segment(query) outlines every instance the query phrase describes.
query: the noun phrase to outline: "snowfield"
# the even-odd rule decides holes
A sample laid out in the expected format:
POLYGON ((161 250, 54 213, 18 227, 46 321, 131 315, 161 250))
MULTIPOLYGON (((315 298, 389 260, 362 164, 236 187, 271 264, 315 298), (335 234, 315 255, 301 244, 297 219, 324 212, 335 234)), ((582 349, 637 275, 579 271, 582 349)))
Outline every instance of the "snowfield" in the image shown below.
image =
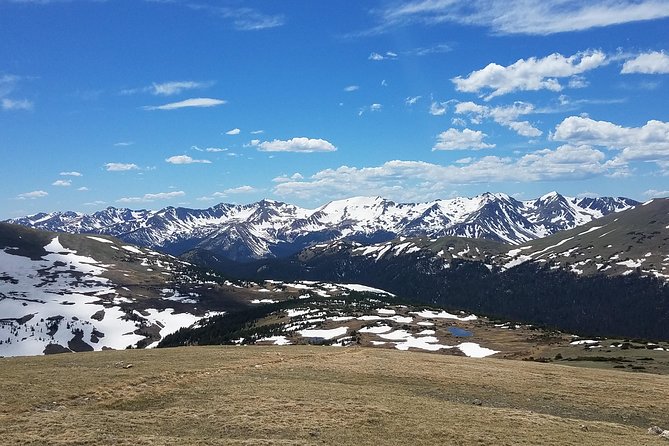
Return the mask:
MULTIPOLYGON (((175 313, 174 308, 156 309, 147 309, 143 314, 136 311, 127 312, 122 305, 132 302, 118 296, 116 285, 101 275, 113 267, 101 263, 90 257, 78 255, 74 250, 63 247, 58 237, 54 237, 44 248, 47 253, 39 261, 14 254, 15 249, 7 248, 0 251, 0 356, 39 355, 51 344, 81 350, 123 349, 144 340, 146 336, 135 333, 142 327, 156 326, 161 337, 215 314, 211 312, 199 317, 188 313, 175 313)), ((168 289, 164 299, 182 302, 194 301, 191 296, 181 296, 174 290, 168 289)), ((105 239, 88 236, 94 240, 105 244, 114 243, 105 239)), ((143 251, 133 248, 132 252, 144 255, 143 251)))

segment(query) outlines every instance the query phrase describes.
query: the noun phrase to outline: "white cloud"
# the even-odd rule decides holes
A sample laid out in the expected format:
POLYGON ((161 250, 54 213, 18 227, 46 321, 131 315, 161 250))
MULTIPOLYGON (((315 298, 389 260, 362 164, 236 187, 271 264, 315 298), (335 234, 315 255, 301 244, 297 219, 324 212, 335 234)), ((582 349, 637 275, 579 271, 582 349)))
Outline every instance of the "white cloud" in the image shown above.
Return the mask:
POLYGON ((239 31, 256 31, 278 27, 285 24, 285 17, 282 15, 269 15, 249 7, 240 7, 236 8, 224 6, 214 6, 201 3, 194 3, 190 2, 185 5, 194 10, 205 11, 215 16, 220 17, 231 22, 234 28, 239 31))
POLYGON ((570 78, 568 84, 567 83, 568 88, 573 89, 585 88, 590 85, 589 84, 588 80, 584 77, 579 75, 575 75, 570 78))
POLYGON ((518 91, 536 91, 546 89, 552 91, 560 91, 564 88, 557 79, 575 76, 609 63, 606 56, 602 51, 585 51, 566 57, 556 52, 543 58, 532 57, 527 59, 521 59, 508 66, 502 66, 495 63, 491 63, 481 70, 474 71, 464 78, 460 76, 451 79, 458 91, 474 93, 490 90, 487 95, 482 95, 486 101, 498 96, 518 91))
POLYGON ((407 97, 405 100, 405 104, 409 106, 415 105, 421 98, 423 96, 415 96, 411 97, 407 97))
POLYGON ((645 191, 644 190, 643 195, 647 198, 664 198, 669 197, 669 191, 667 190, 660 190, 650 189, 645 191))
POLYGON ((49 195, 48 192, 41 190, 38 190, 29 192, 25 193, 22 193, 17 196, 17 199, 34 199, 41 198, 45 197, 49 195))
POLYGON ((348 85, 350 86, 346 86, 344 89, 345 92, 351 92, 359 90, 360 87, 357 85, 348 85))
POLYGON ((586 2, 581 0, 526 0, 517 2, 505 0, 471 0, 464 2, 449 0, 416 0, 408 2, 397 3, 377 12, 381 24, 370 32, 382 32, 391 27, 402 26, 414 23, 432 25, 442 23, 485 26, 500 34, 515 34, 546 35, 563 32, 577 31, 626 23, 669 17, 669 3, 662 0, 590 0, 586 2))
POLYGON ((437 138, 438 140, 432 150, 478 150, 495 147, 495 144, 489 144, 482 141, 487 135, 480 131, 475 131, 467 128, 462 131, 452 128, 439 134, 437 138))
POLYGON ((211 147, 205 148, 204 149, 197 146, 191 146, 191 149, 200 152, 216 153, 225 152, 229 150, 226 148, 211 147))
POLYGON ((101 200, 96 200, 96 201, 84 203, 85 206, 98 206, 106 204, 106 202, 101 200))
POLYGON ((52 183, 52 186, 63 187, 67 187, 71 186, 71 180, 57 180, 52 183))
POLYGON ((255 135, 256 134, 260 134, 264 133, 264 130, 253 130, 255 131, 251 131, 250 133, 255 135))
POLYGON ((194 159, 187 155, 176 155, 165 159, 165 161, 171 164, 179 165, 184 164, 193 164, 197 163, 204 164, 209 164, 212 162, 204 159, 194 159))
POLYGON ((224 100, 208 98, 193 98, 177 102, 170 103, 158 106, 147 106, 141 107, 145 110, 173 110, 182 108, 203 107, 212 107, 224 104, 227 102, 224 100))
POLYGON ((644 160, 648 161, 669 160, 669 122, 665 122, 654 120, 649 121, 641 127, 625 127, 606 121, 597 121, 587 117, 569 116, 557 125, 551 139, 559 141, 564 141, 570 144, 584 144, 605 147, 609 149, 620 150, 618 161, 644 160))
POLYGON ((320 200, 347 197, 354 195, 378 195, 398 200, 422 201, 447 196, 454 185, 510 182, 567 181, 583 179, 615 172, 614 168, 605 162, 605 154, 588 146, 577 147, 565 145, 553 150, 544 149, 523 155, 518 158, 491 156, 487 156, 471 162, 454 165, 440 165, 419 161, 389 161, 379 166, 358 168, 346 166, 320 171, 303 181, 288 181, 275 184, 274 193, 278 196, 286 196, 302 199, 316 199, 320 200))
POLYGON ((251 144, 258 147, 258 150, 268 152, 300 152, 304 153, 321 152, 330 152, 338 150, 333 144, 323 139, 312 139, 304 137, 297 137, 289 140, 277 140, 261 142, 257 142, 257 140, 252 141, 251 144))
POLYGON ((238 187, 226 189, 222 192, 215 192, 209 196, 205 196, 199 197, 195 200, 202 201, 212 201, 218 199, 229 197, 229 195, 234 195, 254 193, 260 192, 261 190, 248 185, 244 185, 238 187))
POLYGON ((248 185, 238 186, 240 187, 230 188, 223 191, 224 194, 240 194, 253 193, 258 192, 258 189, 248 185))
POLYGON ((432 101, 430 108, 429 113, 434 116, 442 116, 446 113, 447 109, 447 102, 442 102, 432 101))
POLYGON ((373 112, 376 111, 380 111, 382 108, 382 104, 376 103, 374 103, 369 106, 369 110, 373 112))
POLYGON ((107 171, 123 171, 138 170, 139 168, 136 164, 130 163, 107 163, 106 162, 105 167, 107 171))
POLYGON ((16 100, 8 98, 2 98, 0 104, 3 110, 32 110, 34 103, 26 99, 16 100))
POLYGON ((463 119, 459 117, 455 117, 451 119, 452 126, 453 125, 459 126, 461 127, 465 127, 467 126, 467 122, 463 119))
POLYGON ((77 188, 77 191, 88 191, 89 189, 88 187, 84 186, 77 188))
POLYGON ((188 90, 207 88, 213 85, 213 82, 187 81, 169 81, 171 82, 153 83, 149 86, 140 88, 135 88, 122 90, 120 94, 126 94, 149 93, 158 96, 169 96, 176 95, 188 90))
POLYGON ((125 147, 133 145, 135 143, 132 141, 123 141, 112 144, 116 147, 125 147))
POLYGON ((185 196, 185 191, 170 191, 172 192, 149 193, 144 195, 140 197, 126 197, 115 200, 119 203, 130 203, 151 202, 157 200, 167 200, 185 196))
POLYGON ((623 66, 621 72, 623 74, 637 73, 650 74, 669 74, 669 56, 663 52, 654 51, 652 52, 640 54, 633 59, 626 61, 623 66))
POLYGON ((224 133, 227 135, 238 135, 242 132, 241 131, 239 128, 235 128, 230 130, 224 133))
POLYGON ((150 89, 151 93, 155 95, 168 96, 175 95, 187 90, 205 88, 211 86, 212 82, 183 81, 171 81, 173 82, 157 83, 153 83, 150 89))
POLYGON ((66 176, 81 177, 84 175, 77 171, 67 171, 65 172, 60 172, 59 175, 62 176, 66 176))
POLYGON ((369 60, 375 61, 379 61, 391 59, 396 59, 398 56, 398 54, 391 51, 387 51, 385 54, 381 54, 376 52, 372 52, 368 57, 369 60))
POLYGON ((0 76, 0 108, 7 111, 20 110, 31 110, 34 106, 33 102, 27 99, 16 99, 7 97, 15 91, 18 85, 24 78, 20 76, 9 74, 5 74, 0 76))
POLYGON ((290 176, 284 175, 277 177, 275 177, 272 181, 276 183, 280 183, 292 181, 298 181, 303 179, 305 177, 299 173, 294 173, 294 174, 290 176))
MULTIPOLYGON (((527 121, 521 121, 517 119, 521 116, 534 113, 535 109, 533 105, 525 102, 516 102, 509 106, 503 106, 491 107, 474 103, 475 102, 460 102, 456 104, 455 109, 456 114, 468 116, 471 122, 475 124, 479 124, 485 119, 491 119, 495 122, 511 129, 520 135, 526 137, 539 137, 543 132, 535 127, 527 121)), ((463 122, 454 120, 454 125, 462 125, 463 122)))
POLYGON ((452 46, 446 43, 440 43, 442 44, 437 44, 429 47, 425 47, 415 48, 405 53, 409 55, 420 56, 424 56, 432 54, 437 54, 442 53, 449 52, 453 50, 452 46))

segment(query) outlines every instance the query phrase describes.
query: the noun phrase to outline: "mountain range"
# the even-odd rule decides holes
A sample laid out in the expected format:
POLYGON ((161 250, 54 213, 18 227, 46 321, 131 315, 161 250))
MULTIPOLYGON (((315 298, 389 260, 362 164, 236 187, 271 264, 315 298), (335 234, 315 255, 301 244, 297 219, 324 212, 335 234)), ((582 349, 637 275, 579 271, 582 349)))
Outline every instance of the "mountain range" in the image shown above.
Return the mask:
POLYGON ((519 244, 578 226, 612 213, 623 211, 640 203, 627 198, 571 198, 552 192, 534 200, 520 201, 501 193, 485 193, 472 198, 456 198, 420 203, 398 203, 379 197, 357 197, 330 202, 314 210, 304 209, 290 204, 269 200, 243 205, 221 204, 205 209, 195 209, 168 207, 158 210, 137 210, 110 208, 91 214, 72 212, 41 213, 7 222, 49 231, 111 235, 131 244, 158 249, 177 256, 192 250, 204 251, 219 258, 243 262, 258 259, 287 257, 317 243, 346 239, 366 243, 382 242, 399 237, 465 237, 519 244))
MULTIPOLYGON (((0 222, 0 355, 30 354, 157 345, 168 333, 198 322, 213 340, 225 332, 231 342, 243 336, 257 342, 261 337, 283 341, 293 325, 276 325, 283 311, 312 302, 316 309, 341 300, 351 292, 364 291, 376 293, 368 305, 390 302, 390 292, 406 300, 402 305, 427 305, 445 308, 457 315, 460 311, 590 335, 669 340, 669 199, 657 199, 620 211, 609 207, 607 215, 570 229, 520 243, 462 237, 402 236, 383 241, 339 236, 313 243, 295 253, 279 257, 236 262, 205 249, 190 250, 179 258, 105 235, 50 232, 0 222), (250 323, 259 315, 269 315, 271 324, 261 330, 250 323), (210 323, 203 319, 221 312, 231 315, 210 323), (239 322, 238 331, 227 332, 231 320, 239 322), (260 310, 260 305, 278 305, 260 310)), ((359 313, 362 300, 353 300, 330 315, 336 322, 378 317, 359 313)), ((301 337, 320 332, 322 318, 313 316, 301 337)), ((358 200, 349 200, 340 213, 363 215, 358 200)), ((556 208, 571 200, 554 194, 536 201, 552 202, 556 208)), ((205 342, 198 334, 179 342, 205 342)), ((379 212, 383 216, 389 214, 372 206, 363 210, 379 212)), ((338 216, 331 218, 336 224, 349 217, 338 216)))
POLYGON ((626 211, 606 216, 576 228, 516 245, 487 240, 453 237, 431 238, 400 238, 380 243, 364 244, 348 239, 313 245, 288 258, 261 260, 244 264, 220 261, 202 252, 191 252, 183 258, 247 279, 301 280, 351 282, 384 289, 413 301, 546 326, 593 336, 623 336, 635 338, 669 339, 669 199, 656 199, 626 211))

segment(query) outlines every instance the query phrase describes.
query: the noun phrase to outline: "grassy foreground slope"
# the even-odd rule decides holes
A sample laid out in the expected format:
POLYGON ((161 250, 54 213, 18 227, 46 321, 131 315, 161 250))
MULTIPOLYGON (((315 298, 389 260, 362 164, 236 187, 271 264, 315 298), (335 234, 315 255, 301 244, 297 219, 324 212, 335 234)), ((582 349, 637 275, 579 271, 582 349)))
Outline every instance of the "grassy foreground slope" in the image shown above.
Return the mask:
POLYGON ((669 426, 669 377, 504 360, 463 358, 450 356, 376 349, 293 346, 289 347, 192 347, 163 350, 109 351, 40 357, 23 357, 0 359, 0 436, 3 444, 199 445, 204 444, 322 444, 575 445, 662 445, 667 441, 645 433, 649 425, 669 426))

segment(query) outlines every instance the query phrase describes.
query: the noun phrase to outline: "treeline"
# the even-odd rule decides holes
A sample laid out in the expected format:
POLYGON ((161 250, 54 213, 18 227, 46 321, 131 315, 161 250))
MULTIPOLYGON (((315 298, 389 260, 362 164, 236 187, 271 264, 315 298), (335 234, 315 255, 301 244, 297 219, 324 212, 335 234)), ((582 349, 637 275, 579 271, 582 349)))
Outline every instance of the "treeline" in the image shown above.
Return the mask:
MULTIPOLYGON (((306 299, 300 299, 296 298, 271 304, 256 305, 210 318, 194 328, 183 328, 176 332, 167 336, 159 343, 158 347, 172 347, 190 345, 208 345, 231 344, 236 343, 239 339, 244 338, 244 343, 252 343, 257 339, 284 333, 285 320, 280 323, 268 323, 267 317, 278 312, 277 316, 282 317, 281 312, 298 307, 321 310, 334 315, 356 313, 378 307, 379 295, 352 291, 347 295, 342 295, 332 298, 315 295, 306 299), (261 324, 257 323, 262 320, 261 324)), ((384 299, 387 304, 405 305, 407 301, 387 295, 384 299)))
POLYGON ((281 280, 315 280, 365 284, 392 292, 411 301, 441 306, 454 310, 462 310, 492 317, 533 324, 584 335, 669 340, 669 287, 657 278, 642 276, 637 272, 624 276, 580 276, 564 270, 552 270, 546 264, 526 263, 506 271, 490 270, 482 262, 455 260, 445 269, 443 259, 418 253, 413 256, 388 257, 376 262, 372 259, 345 255, 320 256, 303 263, 295 259, 267 262, 261 268, 255 268, 254 279, 271 278, 281 280))

